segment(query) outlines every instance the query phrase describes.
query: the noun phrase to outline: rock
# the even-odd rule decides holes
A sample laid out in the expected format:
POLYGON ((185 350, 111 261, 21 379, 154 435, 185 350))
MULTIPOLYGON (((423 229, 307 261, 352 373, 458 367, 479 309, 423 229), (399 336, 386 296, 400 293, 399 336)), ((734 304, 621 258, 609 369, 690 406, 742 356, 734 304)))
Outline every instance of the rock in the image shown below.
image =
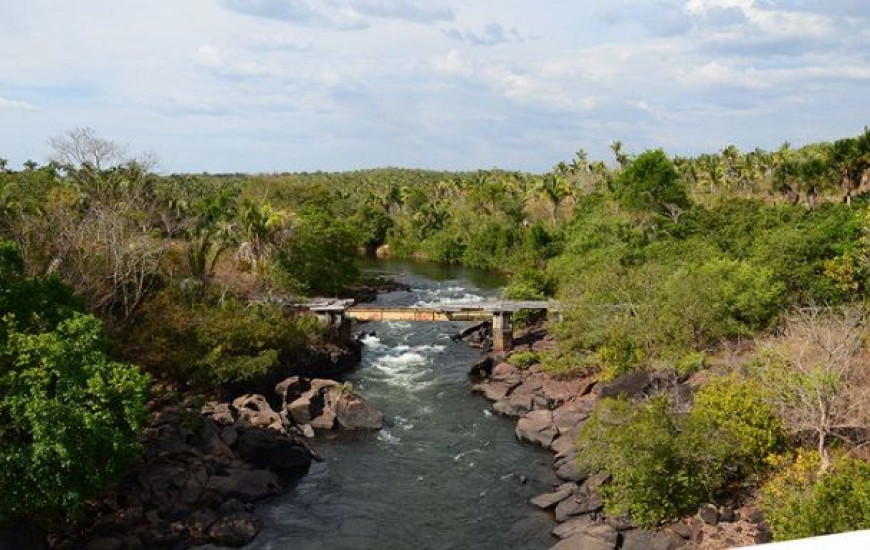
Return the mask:
POLYGON ((735 511, 732 507, 724 506, 719 509, 719 514, 718 521, 724 523, 730 523, 736 521, 736 515, 735 511))
POLYGON ((308 424, 317 429, 332 429, 335 423, 336 409, 339 396, 339 384, 333 380, 314 379, 310 381, 310 388, 299 397, 285 406, 296 424, 308 424))
POLYGON ((652 542, 655 535, 655 532, 642 529, 636 529, 625 532, 623 535, 623 542, 620 550, 650 550, 652 546, 652 542))
POLYGON ((669 526, 669 529, 682 538, 686 540, 691 539, 692 535, 692 529, 690 525, 683 521, 679 521, 669 526))
POLYGON ((291 403, 300 397, 306 392, 311 389, 310 381, 304 378, 297 376, 286 378, 275 386, 276 395, 280 396, 284 405, 291 403))
POLYGON ((562 458, 570 454, 576 454, 575 441, 575 437, 571 434, 562 434, 554 439, 550 446, 551 451, 555 454, 557 459, 562 458))
POLYGON ((609 383, 599 384, 596 389, 600 398, 608 398, 627 397, 631 398, 640 396, 657 387, 661 383, 661 379, 652 373, 644 370, 630 372, 618 377, 609 383))
POLYGON ((531 503, 541 509, 548 509, 554 507, 560 502, 569 497, 572 493, 572 489, 568 488, 551 493, 547 493, 536 496, 530 500, 531 503))
POLYGON ((709 525, 717 525, 719 517, 718 510, 716 506, 711 504, 706 504, 701 506, 697 514, 697 516, 700 520, 709 525))
POLYGON ((491 357, 485 357, 473 364, 468 375, 474 379, 484 378, 490 375, 493 369, 493 361, 491 357))
POLYGON ((313 458, 308 448, 298 443, 289 437, 273 430, 249 428, 240 431, 237 446, 237 452, 242 459, 258 468, 265 468, 279 475, 283 479, 291 479, 302 475, 308 471, 313 458))
POLYGON ((552 423, 552 415, 550 411, 542 410, 538 410, 529 413, 518 421, 515 432, 518 439, 535 443, 543 447, 547 448, 551 445, 557 434, 556 429, 552 423))
POLYGON ((511 417, 517 418, 526 414, 531 410, 530 407, 521 407, 515 406, 510 398, 505 398, 498 401, 493 404, 493 410, 500 414, 511 417))
POLYGON ((596 492, 591 492, 581 487, 579 490, 575 491, 567 498, 558 503, 555 510, 556 521, 562 522, 571 517, 587 514, 600 510, 603 506, 603 502, 601 496, 596 492))
POLYGON ((485 397, 491 401, 498 401, 506 397, 511 388, 506 382, 486 382, 480 385, 480 386, 485 397))
POLYGON ((253 426, 264 428, 276 423, 281 423, 281 419, 277 412, 273 410, 264 396, 257 394, 246 394, 237 398, 233 402, 233 407, 238 411, 240 419, 253 426))
POLYGON ((315 433, 313 427, 309 424, 303 424, 298 427, 303 436, 307 438, 311 438, 315 437, 315 433))
POLYGON ((264 470, 254 470, 231 468, 226 471, 226 475, 215 475, 210 477, 206 486, 206 490, 219 495, 221 499, 234 498, 244 502, 252 502, 279 493, 281 486, 280 481, 274 473, 264 470))
POLYGON ((686 541, 674 533, 666 531, 657 532, 640 529, 624 532, 621 550, 674 550, 686 544, 686 541))
POLYGON ((582 482, 586 480, 589 474, 577 464, 577 455, 572 453, 560 459, 554 464, 556 476, 560 479, 565 481, 582 482))
POLYGON ((261 521, 254 516, 247 514, 241 514, 222 518, 213 523, 208 530, 208 537, 211 543, 224 546, 233 547, 241 547, 251 542, 257 535, 261 528, 261 521))
POLYGON ((604 522, 608 525, 614 528, 616 531, 621 532, 629 530, 634 527, 629 517, 625 515, 620 516, 605 516, 604 522))
POLYGON ((491 380, 511 383, 515 387, 521 380, 521 371, 517 367, 505 362, 501 362, 492 369, 490 376, 491 380))
POLYGON ((382 428, 383 422, 383 414, 378 411, 358 395, 343 395, 339 398, 336 410, 336 418, 340 426, 346 429, 361 429, 378 430, 382 428))
POLYGON ((617 547, 618 535, 615 530, 605 525, 595 525, 584 531, 578 532, 554 545, 550 550, 613 550, 617 547))
POLYGON ((558 524, 552 531, 553 535, 561 539, 568 538, 577 533, 584 532, 590 527, 596 524, 590 515, 585 515, 571 518, 564 522, 558 524))
POLYGON ((238 434, 234 426, 224 426, 220 433, 220 438, 227 446, 231 448, 235 446, 238 440, 238 434))
POLYGON ((558 408, 553 413, 553 421, 560 434, 572 432, 580 428, 590 415, 586 413, 568 409, 566 408, 558 408))
POLYGON ((741 518, 745 521, 756 524, 761 522, 764 518, 762 513, 758 507, 751 506, 741 509, 740 514, 741 518))
POLYGON ((86 550, 121 550, 123 543, 120 538, 110 537, 99 537, 92 540, 85 546, 86 550))
POLYGON ((754 542, 757 544, 765 544, 771 542, 773 538, 772 532, 766 524, 762 522, 757 527, 756 532, 754 536, 754 542))

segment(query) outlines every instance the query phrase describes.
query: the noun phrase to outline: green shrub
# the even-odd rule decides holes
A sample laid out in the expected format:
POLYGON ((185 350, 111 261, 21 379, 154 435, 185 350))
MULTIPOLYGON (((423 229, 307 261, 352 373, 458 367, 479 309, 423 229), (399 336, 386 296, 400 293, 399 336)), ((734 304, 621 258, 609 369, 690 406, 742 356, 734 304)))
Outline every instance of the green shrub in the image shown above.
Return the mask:
POLYGON ((522 369, 525 369, 539 362, 539 355, 535 352, 530 350, 530 351, 515 352, 509 356, 508 361, 512 364, 522 369))
POLYGON ((870 528, 870 464, 863 460, 844 457, 835 461, 825 473, 819 475, 820 457, 816 451, 801 450, 793 460, 784 456, 773 463, 781 468, 763 487, 761 493, 761 506, 766 520, 771 526, 775 539, 785 540, 866 529, 870 528))
POLYGON ((784 289, 770 270, 758 267, 749 263, 732 260, 712 260, 704 263, 686 266, 675 271, 668 276, 655 296, 655 309, 659 312, 652 332, 660 348, 672 348, 679 352, 687 349, 702 350, 717 343, 720 339, 748 335, 769 325, 781 309, 784 289))
POLYGON ((246 304, 232 297, 226 297, 222 300, 186 301, 178 291, 167 288, 142 307, 139 321, 124 336, 128 354, 160 376, 167 376, 181 383, 218 388, 229 383, 254 379, 287 362, 291 356, 316 338, 321 328, 313 316, 296 316, 283 310, 280 306, 268 304, 246 304))
POLYGON ((344 222, 333 217, 324 211, 309 209, 303 211, 294 227, 293 234, 279 250, 276 256, 273 272, 276 282, 283 288, 289 291, 309 295, 326 295, 335 296, 356 280, 359 273, 356 261, 356 239, 344 222))
POLYGON ((764 390, 756 380, 742 379, 735 374, 713 378, 698 391, 689 418, 692 428, 707 434, 715 434, 729 442, 727 455, 722 457, 725 462, 738 467, 743 476, 760 471, 769 456, 784 449, 786 434, 783 424, 765 398, 764 390))
POLYGON ((538 359, 541 371, 556 377, 563 377, 568 378, 585 373, 589 367, 587 363, 578 355, 570 352, 564 353, 549 351, 539 355, 538 359))
POLYGON ((671 405, 666 397, 660 396, 641 402, 607 399, 601 401, 578 437, 577 445, 579 466, 590 471, 608 471, 612 476, 612 481, 601 489, 606 511, 614 515, 629 514, 633 522, 646 527, 653 527, 663 520, 693 512, 702 503, 710 499, 712 493, 725 480, 717 441, 708 441, 697 431, 682 432, 679 420, 671 413, 671 405))
POLYGON ((138 451, 137 437, 144 419, 144 403, 149 379, 136 366, 109 361, 105 353, 105 338, 101 322, 91 315, 75 314, 51 331, 37 334, 18 332, 8 316, 5 323, 6 341, 0 348, 0 438, 3 442, 0 453, 0 520, 19 517, 48 519, 63 515, 75 515, 84 501, 97 495, 107 482, 117 477, 138 451))
POLYGON ((701 352, 690 352, 685 355, 676 363, 675 370, 680 378, 686 378, 694 373, 704 369, 707 357, 705 353, 701 352))

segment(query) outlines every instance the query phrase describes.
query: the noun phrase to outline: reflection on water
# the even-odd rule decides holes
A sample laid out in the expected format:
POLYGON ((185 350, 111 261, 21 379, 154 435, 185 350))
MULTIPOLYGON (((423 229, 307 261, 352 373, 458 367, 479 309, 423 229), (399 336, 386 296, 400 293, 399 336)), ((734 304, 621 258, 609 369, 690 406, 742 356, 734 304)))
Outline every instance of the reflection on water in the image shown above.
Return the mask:
MULTIPOLYGON (((487 401, 471 394, 466 374, 470 365, 479 357, 478 352, 448 338, 465 324, 384 322, 361 325, 356 330, 376 334, 364 337, 365 349, 362 366, 347 378, 387 417, 384 429, 376 433, 344 433, 317 438, 315 445, 325 458, 291 492, 261 507, 267 525, 250 548, 277 549, 352 549, 547 548, 555 541, 550 537, 551 519, 527 503, 529 498, 552 487, 553 481, 548 452, 515 441, 512 421, 490 414, 487 401)), ((384 305, 407 305, 492 296, 493 290, 484 290, 468 278, 468 272, 437 266, 391 262, 377 265, 398 274, 415 290, 384 295, 378 301, 384 305)))

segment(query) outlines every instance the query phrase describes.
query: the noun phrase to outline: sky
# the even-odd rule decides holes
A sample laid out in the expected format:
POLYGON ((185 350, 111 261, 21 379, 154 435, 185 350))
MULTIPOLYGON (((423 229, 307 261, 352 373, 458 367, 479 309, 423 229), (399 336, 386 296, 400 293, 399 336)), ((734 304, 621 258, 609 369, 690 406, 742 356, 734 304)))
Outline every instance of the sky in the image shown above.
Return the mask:
POLYGON ((768 148, 857 135, 870 123, 870 0, 75 0, 0 0, 0 156, 16 167, 29 158, 44 163, 50 154, 47 140, 75 127, 87 127, 136 151, 154 153, 163 172, 255 172, 341 170, 387 166, 467 170, 496 167, 542 172, 582 148, 598 159, 610 160, 609 142, 619 139, 630 153, 656 147, 681 156, 720 149, 732 143, 742 149, 768 148))

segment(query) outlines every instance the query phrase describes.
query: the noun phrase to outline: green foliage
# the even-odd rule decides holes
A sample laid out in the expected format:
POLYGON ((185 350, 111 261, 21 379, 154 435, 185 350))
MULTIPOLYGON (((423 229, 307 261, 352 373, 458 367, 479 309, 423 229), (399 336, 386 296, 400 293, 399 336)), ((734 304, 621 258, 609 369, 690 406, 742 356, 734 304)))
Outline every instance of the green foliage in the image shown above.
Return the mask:
POLYGON ((359 272, 356 261, 355 237, 342 221, 335 218, 325 211, 308 209, 300 215, 293 234, 276 254, 275 271, 277 280, 283 288, 307 295, 337 295, 358 277, 359 272))
POLYGON ((702 352, 689 352, 677 361, 675 365, 675 370, 680 378, 686 378, 694 373, 704 369, 707 358, 706 354, 702 352))
POLYGON ((564 377, 568 378, 585 373, 588 369, 588 365, 580 355, 568 352, 549 351, 538 355, 538 359, 541 371, 556 377, 564 377))
POLYGON ((293 355, 315 340, 322 328, 313 316, 295 316, 272 304, 247 304, 228 295, 221 300, 189 301, 179 291, 167 289, 156 296, 143 307, 140 321, 124 335, 128 347, 153 373, 196 386, 219 388, 231 383, 255 379, 288 362, 293 355))
POLYGON ((19 332, 9 316, 5 321, 6 340, 0 349, 0 433, 3 443, 0 453, 0 520, 18 517, 50 517, 76 514, 85 500, 98 494, 107 482, 117 477, 138 451, 137 437, 144 418, 144 402, 149 379, 134 366, 110 361, 105 354, 105 339, 101 323, 94 316, 75 314, 51 331, 39 333, 19 332))
POLYGON ((698 393, 695 404, 688 415, 675 413, 668 398, 661 395, 640 402, 606 399, 600 403, 579 435, 577 444, 579 465, 590 471, 604 470, 612 474, 612 482, 601 490, 607 511, 613 514, 630 514, 634 522, 650 528, 662 521, 694 511, 702 503, 713 499, 716 492, 729 480, 759 472, 770 454, 782 449, 784 438, 782 425, 762 399, 760 388, 754 383, 731 376, 714 380, 698 393))
POLYGON ((662 150, 645 151, 635 159, 624 169, 615 182, 615 190, 621 204, 632 210, 666 213, 668 207, 686 208, 689 204, 688 198, 680 180, 679 174, 674 165, 662 150))
POLYGON ((834 462, 829 470, 822 474, 818 473, 821 457, 814 451, 800 450, 795 458, 782 457, 773 462, 780 469, 762 488, 760 500, 765 519, 770 525, 776 540, 786 540, 866 529, 870 528, 870 464, 863 460, 843 457, 834 462))
MULTIPOLYGON (((0 316, 12 315, 8 319, 17 329, 33 331, 42 330, 52 330, 61 320, 68 318, 73 312, 82 310, 83 303, 74 296, 71 289, 61 281, 57 275, 33 278, 25 277, 23 260, 18 245, 12 242, 0 240, 0 316)), ((0 335, 0 343, 4 339, 0 335)))
POLYGON ((350 232, 356 236, 357 242, 360 246, 365 247, 369 252, 373 252, 377 247, 385 243, 389 231, 393 226, 393 221, 384 209, 370 204, 363 204, 359 208, 350 221, 350 232))
POLYGON ((577 446, 580 466, 591 471, 606 471, 612 474, 612 481, 601 489, 606 511, 614 515, 629 514, 634 522, 645 527, 653 527, 663 520, 672 518, 695 511, 724 480, 720 461, 716 455, 717 445, 715 441, 707 442, 694 432, 682 432, 678 419, 671 412, 669 401, 664 397, 657 397, 641 403, 606 399, 600 403, 578 437, 577 446))
POLYGON ((734 374, 715 378, 704 385, 696 395, 689 419, 694 429, 710 434, 717 434, 729 442, 728 462, 739 467, 742 474, 746 475, 760 471, 769 456, 784 449, 786 438, 783 424, 765 398, 766 394, 760 383, 752 379, 742 379, 734 374))
POLYGON ((535 352, 530 350, 528 351, 516 352, 511 354, 508 359, 511 364, 521 369, 525 369, 539 362, 539 355, 535 352))

